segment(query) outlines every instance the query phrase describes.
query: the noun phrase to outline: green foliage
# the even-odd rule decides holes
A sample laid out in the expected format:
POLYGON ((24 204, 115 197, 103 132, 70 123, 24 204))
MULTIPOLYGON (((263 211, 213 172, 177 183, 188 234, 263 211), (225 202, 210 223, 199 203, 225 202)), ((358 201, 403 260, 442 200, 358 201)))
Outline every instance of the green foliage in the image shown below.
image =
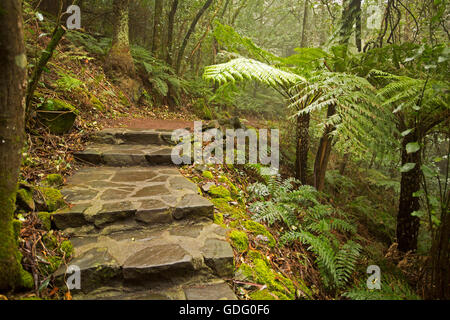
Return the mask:
POLYGON ((247 235, 244 231, 234 230, 230 232, 229 237, 234 248, 240 252, 243 252, 247 250, 249 246, 249 240, 247 235))
POLYGON ((398 278, 392 275, 388 274, 384 274, 381 283, 381 290, 369 290, 365 281, 360 281, 359 285, 356 286, 347 292, 343 294, 343 296, 353 300, 418 300, 420 299, 414 291, 405 281, 398 278))
POLYGON ((355 225, 344 215, 339 211, 328 205, 324 205, 319 202, 319 193, 313 188, 309 186, 301 186, 295 191, 294 186, 295 180, 282 181, 278 178, 271 178, 265 187, 260 183, 252 185, 248 189, 253 199, 260 199, 270 194, 271 199, 267 201, 257 201, 251 204, 250 209, 254 214, 253 219, 271 224, 282 221, 289 229, 282 235, 281 240, 282 245, 297 241, 307 245, 309 250, 315 254, 317 264, 321 273, 324 284, 330 290, 343 288, 348 282, 355 269, 356 263, 361 251, 361 246, 352 240, 345 241, 339 240, 335 233, 339 234, 346 239, 357 232, 355 225))

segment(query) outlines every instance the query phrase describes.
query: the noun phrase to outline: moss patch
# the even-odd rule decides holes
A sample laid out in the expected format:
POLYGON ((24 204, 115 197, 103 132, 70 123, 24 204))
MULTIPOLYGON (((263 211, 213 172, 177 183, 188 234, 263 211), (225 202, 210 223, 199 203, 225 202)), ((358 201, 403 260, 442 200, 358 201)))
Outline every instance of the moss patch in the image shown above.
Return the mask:
POLYGON ((230 216, 236 219, 240 219, 248 217, 247 216, 245 210, 238 206, 233 206, 229 204, 229 199, 217 198, 218 199, 213 199, 211 200, 216 207, 222 213, 230 216))
POLYGON ((273 248, 276 244, 276 241, 272 234, 266 229, 266 227, 254 221, 248 220, 243 222, 242 223, 244 227, 244 228, 253 234, 258 236, 259 235, 263 236, 263 237, 267 238, 267 242, 269 246, 269 247, 273 248))
POLYGON ((214 177, 212 173, 212 172, 206 170, 202 172, 202 176, 207 179, 214 179, 214 177))
POLYGON ((35 203, 33 199, 32 192, 33 191, 26 189, 22 188, 17 191, 16 200, 16 205, 17 205, 19 209, 21 209, 25 211, 34 211, 35 209, 35 203))
POLYGON ((250 298, 253 300, 291 300, 286 295, 280 292, 272 292, 267 289, 257 291, 250 294, 250 298))
POLYGON ((56 189, 47 187, 40 187, 39 190, 42 194, 44 196, 45 202, 50 212, 56 211, 66 206, 66 204, 60 191, 56 189))
POLYGON ((229 237, 234 248, 240 252, 243 252, 247 250, 249 246, 249 242, 247 234, 244 232, 236 230, 234 230, 230 232, 229 237))
POLYGON ((74 249, 74 248, 72 244, 69 240, 66 240, 62 242, 60 246, 60 250, 64 253, 66 258, 68 258, 72 256, 74 249))
POLYGON ((58 187, 63 185, 64 184, 64 180, 62 176, 59 174, 49 174, 44 180, 44 184, 48 186, 54 187, 58 187))
POLYGON ((51 213, 45 212, 40 212, 37 214, 42 224, 45 229, 45 230, 50 231, 51 227, 51 213))
POLYGON ((229 190, 223 186, 219 185, 221 186, 212 186, 209 190, 208 192, 212 197, 217 198, 231 199, 231 194, 229 190))

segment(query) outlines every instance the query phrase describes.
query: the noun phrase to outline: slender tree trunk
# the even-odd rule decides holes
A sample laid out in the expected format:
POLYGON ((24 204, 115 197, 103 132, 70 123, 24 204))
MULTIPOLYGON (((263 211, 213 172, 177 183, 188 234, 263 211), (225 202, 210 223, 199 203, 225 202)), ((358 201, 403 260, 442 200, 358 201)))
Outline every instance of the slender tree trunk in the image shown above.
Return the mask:
POLYGON ((356 26, 355 39, 358 52, 361 52, 362 50, 362 18, 361 1, 357 1, 355 10, 357 11, 356 14, 356 26))
MULTIPOLYGON (((319 191, 323 191, 325 184, 325 177, 332 146, 333 137, 330 134, 335 130, 335 126, 327 126, 321 139, 315 161, 314 174, 315 181, 314 185, 319 191)), ((345 0, 344 4, 342 17, 339 32, 339 45, 348 45, 349 40, 353 30, 354 21, 355 21, 358 14, 358 8, 361 8, 361 0, 345 0)), ((327 112, 327 119, 335 115, 337 111, 337 105, 329 105, 327 112)), ((345 71, 337 68, 336 72, 341 72, 345 71)))
POLYGON ((401 187, 399 209, 397 219, 397 233, 398 249, 403 252, 414 251, 417 249, 417 242, 420 223, 420 218, 410 215, 414 212, 420 209, 419 197, 413 195, 420 190, 421 172, 421 152, 417 152, 410 154, 407 153, 406 147, 408 143, 420 141, 414 132, 403 138, 402 147, 402 166, 408 163, 415 163, 415 168, 407 172, 402 173, 401 182, 401 187))
POLYGON ((439 299, 450 300, 450 285, 449 287, 450 279, 450 214, 448 204, 450 197, 450 189, 442 201, 444 202, 441 214, 441 222, 434 239, 431 251, 432 261, 431 290, 428 298, 433 299, 439 299))
POLYGON ((0 132, 0 271, 0 290, 7 290, 14 287, 20 283, 21 268, 16 237, 13 227, 13 223, 18 175, 21 162, 21 155, 24 137, 24 123, 25 107, 24 100, 26 87, 27 63, 23 40, 22 3, 18 0, 3 0, 0 4, 0 132))
POLYGON ((348 153, 345 153, 341 163, 340 166, 339 171, 340 175, 344 175, 346 167, 348 163, 348 161, 350 157, 350 153, 346 152, 348 153))
POLYGON ((297 152, 296 157, 296 178, 301 181, 302 185, 307 185, 307 165, 310 142, 309 128, 310 124, 310 114, 303 114, 297 117, 297 144, 296 148, 297 152))
POLYGON ((194 32, 197 24, 200 19, 207 10, 211 5, 213 1, 214 0, 206 0, 206 1, 202 8, 201 8, 192 22, 188 31, 184 39, 181 47, 179 51, 177 60, 176 65, 176 73, 178 74, 180 71, 182 60, 189 40, 191 36, 194 32))
MULTIPOLYGON (((323 135, 320 141, 315 161, 314 170, 314 185, 318 191, 323 191, 325 184, 325 177, 332 145, 333 138, 330 134, 335 130, 335 126, 327 126, 323 135)), ((328 119, 336 113, 336 106, 332 105, 328 108, 327 117, 328 119)))
POLYGON ((119 73, 127 75, 131 77, 135 77, 135 68, 133 59, 131 55, 129 41, 129 4, 130 0, 114 0, 113 4, 114 24, 113 42, 112 47, 107 58, 107 69, 119 73))
POLYGON ((301 46, 302 48, 306 47, 306 43, 307 39, 306 36, 308 19, 309 5, 309 0, 305 0, 304 9, 303 23, 302 30, 301 46))
POLYGON ((162 25, 161 20, 163 9, 164 4, 164 0, 155 0, 155 4, 154 21, 153 33, 152 52, 154 57, 159 58, 161 57, 162 51, 161 53, 162 41, 162 25))
POLYGON ((171 10, 168 16, 168 33, 166 47, 166 62, 170 65, 172 66, 173 62, 173 34, 175 19, 176 13, 178 9, 179 1, 180 0, 173 0, 171 10))

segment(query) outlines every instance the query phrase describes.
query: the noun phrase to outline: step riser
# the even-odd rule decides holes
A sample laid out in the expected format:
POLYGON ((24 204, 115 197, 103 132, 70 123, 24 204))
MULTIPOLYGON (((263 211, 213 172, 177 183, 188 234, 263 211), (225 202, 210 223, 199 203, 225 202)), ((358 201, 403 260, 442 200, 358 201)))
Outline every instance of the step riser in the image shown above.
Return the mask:
POLYGON ((177 221, 186 220, 193 222, 203 222, 205 219, 213 221, 213 214, 214 210, 212 206, 184 208, 171 208, 168 210, 154 211, 156 210, 133 210, 129 211, 104 213, 94 216, 87 215, 81 211, 74 210, 71 212, 58 212, 53 215, 53 221, 56 227, 61 230, 74 229, 89 226, 94 227, 95 233, 99 233, 107 227, 119 223, 123 223, 128 225, 135 224, 137 228, 163 226, 167 226, 177 221))
POLYGON ((121 144, 138 145, 153 145, 170 146, 175 144, 172 141, 172 134, 169 132, 155 132, 144 131, 140 132, 113 132, 115 133, 103 132, 99 133, 91 139, 94 142, 99 143, 121 145, 121 144))
POLYGON ((166 165, 170 166, 174 164, 172 160, 171 155, 146 155, 138 154, 134 155, 124 154, 109 154, 105 155, 101 154, 77 153, 79 154, 75 154, 75 159, 84 163, 95 165, 102 165, 114 167, 122 167, 145 166, 157 166, 166 165))

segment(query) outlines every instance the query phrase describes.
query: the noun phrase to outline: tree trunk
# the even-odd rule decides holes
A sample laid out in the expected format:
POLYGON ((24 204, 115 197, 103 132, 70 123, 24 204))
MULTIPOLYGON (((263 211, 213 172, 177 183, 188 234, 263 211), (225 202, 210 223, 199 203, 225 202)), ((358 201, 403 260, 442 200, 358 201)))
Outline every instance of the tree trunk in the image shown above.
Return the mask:
POLYGON ((179 74, 181 66, 181 64, 184 54, 186 48, 189 40, 191 36, 195 30, 197 24, 200 19, 206 11, 211 5, 213 1, 214 0, 206 0, 206 1, 202 8, 201 8, 192 22, 188 31, 183 41, 182 45, 178 54, 176 65, 176 73, 179 74))
POLYGON ((361 1, 357 1, 356 6, 356 26, 355 39, 358 52, 361 52, 362 50, 362 18, 361 1))
POLYGON ((107 58, 107 70, 134 77, 135 75, 135 68, 133 59, 131 55, 129 43, 129 4, 130 0, 114 0, 113 5, 114 25, 114 29, 112 47, 107 58))
POLYGON ((413 133, 403 138, 402 147, 402 166, 408 163, 415 163, 415 168, 407 172, 402 173, 401 180, 401 186, 399 208, 397 219, 397 233, 398 249, 403 252, 414 251, 417 249, 417 242, 420 223, 420 219, 411 215, 414 212, 420 209, 419 197, 414 196, 414 193, 420 191, 421 171, 421 152, 417 152, 410 154, 407 153, 406 148, 407 144, 410 143, 419 141, 418 137, 413 133))
POLYGON ((152 50, 153 56, 157 58, 161 58, 162 52, 161 53, 162 41, 162 26, 161 19, 163 11, 164 0, 156 0, 155 3, 154 21, 153 34, 152 50))
POLYGON ((339 171, 340 175, 344 175, 346 167, 348 163, 348 161, 350 157, 350 153, 346 152, 348 153, 345 153, 341 163, 340 166, 339 171))
POLYGON ((168 17, 168 33, 166 46, 165 51, 166 49, 166 63, 172 66, 173 62, 173 34, 175 18, 177 10, 178 10, 179 0, 174 0, 172 4, 172 7, 168 17))
MULTIPOLYGON (((332 137, 330 134, 335 130, 335 126, 327 126, 323 135, 320 142, 315 161, 314 172, 314 185, 318 191, 323 191, 325 183, 325 177, 332 145, 332 137)), ((328 108, 327 117, 328 119, 336 113, 336 106, 332 105, 328 108)))
POLYGON ((309 131, 310 121, 310 114, 303 114, 297 117, 297 144, 296 148, 297 152, 296 157, 296 178, 301 181, 302 185, 307 185, 307 165, 308 156, 310 141, 309 131))
POLYGON ((304 11, 303 22, 302 33, 301 44, 301 48, 307 47, 306 46, 306 32, 308 20, 309 4, 309 0, 305 0, 304 11))
POLYGON ((448 199, 450 199, 450 192, 449 190, 445 198, 440 201, 444 202, 441 214, 441 223, 434 239, 431 251, 432 261, 431 291, 428 295, 428 298, 433 299, 439 299, 450 300, 450 285, 449 287, 450 279, 450 218, 448 204, 448 199))
POLYGON ((13 227, 13 223, 18 175, 21 162, 21 156, 24 134, 24 99, 26 87, 27 63, 23 40, 22 3, 18 0, 2 0, 0 7, 0 68, 1 72, 0 79, 0 271, 0 290, 7 290, 20 284, 20 274, 22 269, 20 263, 16 237, 13 227))

